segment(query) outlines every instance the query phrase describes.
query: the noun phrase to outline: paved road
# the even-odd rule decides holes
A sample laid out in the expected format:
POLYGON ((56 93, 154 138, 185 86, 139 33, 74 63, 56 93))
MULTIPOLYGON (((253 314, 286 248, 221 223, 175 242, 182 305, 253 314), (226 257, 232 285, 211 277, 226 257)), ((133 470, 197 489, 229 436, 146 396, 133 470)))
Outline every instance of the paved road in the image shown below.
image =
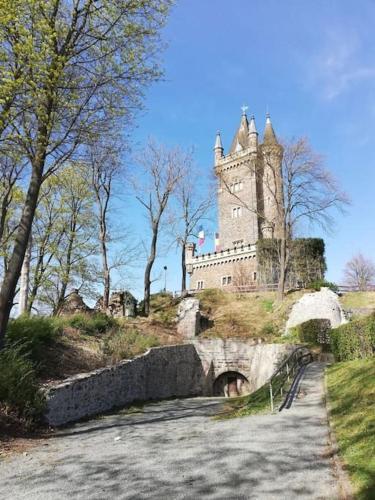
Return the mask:
POLYGON ((327 437, 326 414, 323 402, 323 366, 315 362, 307 370, 302 383, 302 396, 291 408, 276 415, 257 416, 225 421, 216 421, 211 418, 221 404, 217 400, 202 398, 169 401, 145 406, 143 413, 130 415, 116 414, 65 429, 58 436, 31 450, 28 456, 15 456, 0 464, 0 498, 8 500, 117 499, 263 499, 337 499, 335 483, 327 453, 327 437))

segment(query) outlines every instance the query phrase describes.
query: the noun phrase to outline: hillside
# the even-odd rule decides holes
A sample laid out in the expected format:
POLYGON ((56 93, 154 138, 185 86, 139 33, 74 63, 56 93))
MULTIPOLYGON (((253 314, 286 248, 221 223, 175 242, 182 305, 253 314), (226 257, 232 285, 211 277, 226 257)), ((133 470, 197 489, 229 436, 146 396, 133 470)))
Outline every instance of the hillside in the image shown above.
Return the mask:
POLYGON ((281 304, 276 301, 276 292, 262 292, 243 294, 229 293, 212 289, 204 291, 197 295, 201 302, 202 313, 208 317, 210 321, 208 328, 201 335, 205 337, 218 337, 222 338, 237 337, 248 338, 261 337, 268 341, 272 341, 283 333, 288 315, 293 304, 302 296, 304 292, 298 291, 287 294, 284 300, 281 304))
POLYGON ((337 363, 328 368, 327 375, 327 382, 329 397, 332 408, 332 421, 339 448, 339 453, 355 489, 355 499, 368 500, 375 498, 375 358, 337 363))

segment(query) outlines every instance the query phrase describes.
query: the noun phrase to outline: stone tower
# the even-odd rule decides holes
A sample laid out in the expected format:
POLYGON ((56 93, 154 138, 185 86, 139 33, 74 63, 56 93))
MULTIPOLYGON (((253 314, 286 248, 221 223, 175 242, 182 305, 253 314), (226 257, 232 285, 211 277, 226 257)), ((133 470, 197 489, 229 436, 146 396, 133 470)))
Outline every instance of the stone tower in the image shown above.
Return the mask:
POLYGON ((259 144, 255 120, 252 115, 249 123, 244 107, 241 119, 228 153, 225 155, 220 133, 217 133, 214 148, 214 168, 218 183, 218 209, 219 245, 214 252, 195 256, 195 244, 188 243, 186 249, 186 258, 187 270, 190 275, 190 289, 215 288, 233 286, 240 288, 256 286, 257 278, 256 243, 261 238, 278 238, 281 233, 280 217, 283 212, 283 199, 281 166, 283 150, 277 139, 268 114, 266 120, 263 142, 259 144))
POLYGON ((282 190, 281 165, 283 149, 278 142, 269 116, 267 116, 263 144, 258 145, 258 137, 254 116, 249 123, 246 115, 243 110, 240 125, 233 139, 228 155, 224 155, 220 134, 217 134, 214 151, 215 155, 215 173, 218 179, 218 210, 220 245, 223 249, 254 243, 261 238, 267 238, 278 237, 280 233, 280 215, 282 211, 283 195, 282 190))

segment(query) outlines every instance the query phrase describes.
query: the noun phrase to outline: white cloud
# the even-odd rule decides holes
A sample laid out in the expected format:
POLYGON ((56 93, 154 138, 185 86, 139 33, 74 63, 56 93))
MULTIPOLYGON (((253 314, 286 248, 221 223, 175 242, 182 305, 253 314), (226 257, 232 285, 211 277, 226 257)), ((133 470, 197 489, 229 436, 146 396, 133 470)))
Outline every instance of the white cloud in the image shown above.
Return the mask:
POLYGON ((318 52, 314 55, 310 61, 305 61, 309 64, 308 71, 308 81, 315 87, 319 88, 322 97, 328 100, 332 100, 345 92, 349 91, 362 82, 370 80, 375 80, 375 60, 368 61, 365 56, 369 53, 364 50, 363 44, 357 35, 330 30, 318 52))

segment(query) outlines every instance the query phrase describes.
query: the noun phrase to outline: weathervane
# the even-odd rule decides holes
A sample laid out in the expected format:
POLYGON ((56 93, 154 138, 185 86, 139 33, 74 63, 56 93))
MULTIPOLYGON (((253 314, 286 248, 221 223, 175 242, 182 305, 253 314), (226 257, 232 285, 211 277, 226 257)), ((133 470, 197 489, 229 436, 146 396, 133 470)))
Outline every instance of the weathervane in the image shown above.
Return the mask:
POLYGON ((248 111, 248 106, 244 105, 243 104, 241 108, 243 115, 246 114, 247 109, 248 111))

